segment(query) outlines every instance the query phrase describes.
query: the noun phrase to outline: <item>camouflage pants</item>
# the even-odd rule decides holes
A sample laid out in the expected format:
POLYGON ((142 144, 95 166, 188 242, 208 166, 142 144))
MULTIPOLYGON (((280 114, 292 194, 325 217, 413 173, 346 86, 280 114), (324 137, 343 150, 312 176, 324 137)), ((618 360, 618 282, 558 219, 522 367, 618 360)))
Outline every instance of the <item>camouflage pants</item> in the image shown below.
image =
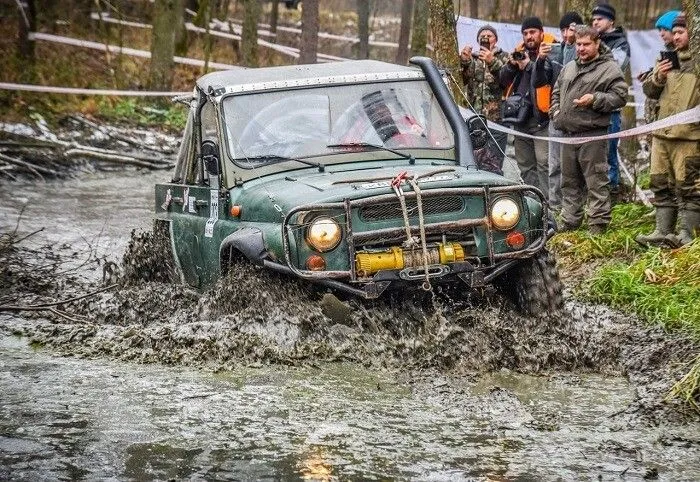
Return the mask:
POLYGON ((689 141, 664 139, 655 136, 652 143, 650 177, 651 190, 654 194, 654 204, 659 207, 675 207, 680 209, 700 212, 700 141, 689 141))
MULTIPOLYGON (((603 225, 609 224, 611 217, 611 208, 609 186, 607 156, 608 145, 607 141, 603 140, 572 145, 563 143, 561 151, 561 169, 562 219, 565 224, 576 227, 581 225, 584 215, 584 206, 587 202, 588 225, 598 224, 603 225)), ((590 131, 580 134, 587 136, 605 135, 608 131, 604 129, 599 131, 590 131)))

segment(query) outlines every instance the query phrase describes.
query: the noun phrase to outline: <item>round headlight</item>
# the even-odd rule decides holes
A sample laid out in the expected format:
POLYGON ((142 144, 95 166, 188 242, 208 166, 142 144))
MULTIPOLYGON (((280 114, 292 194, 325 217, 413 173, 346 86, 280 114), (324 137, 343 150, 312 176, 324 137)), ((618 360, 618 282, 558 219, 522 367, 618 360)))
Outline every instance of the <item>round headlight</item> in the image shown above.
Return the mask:
POLYGON ((333 219, 329 217, 319 217, 314 220, 307 229, 306 234, 306 240, 309 245, 320 252, 325 252, 334 249, 340 243, 342 231, 339 224, 333 219))
POLYGON ((507 230, 513 228, 518 222, 520 218, 520 213, 518 205, 511 198, 500 198, 492 205, 491 212, 491 220, 495 228, 499 230, 507 230))

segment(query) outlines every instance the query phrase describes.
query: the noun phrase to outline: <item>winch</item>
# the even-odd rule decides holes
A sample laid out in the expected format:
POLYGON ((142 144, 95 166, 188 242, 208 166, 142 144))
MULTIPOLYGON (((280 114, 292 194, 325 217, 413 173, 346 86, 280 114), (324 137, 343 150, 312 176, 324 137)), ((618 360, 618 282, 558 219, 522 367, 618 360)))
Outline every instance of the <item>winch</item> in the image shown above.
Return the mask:
MULTIPOLYGON (((422 249, 403 249, 399 247, 393 247, 383 251, 360 252, 356 253, 355 262, 358 275, 365 276, 384 270, 403 269, 407 267, 418 267, 424 265, 423 253, 422 249)), ((457 243, 440 243, 435 246, 427 248, 428 264, 445 264, 463 261, 465 257, 463 247, 457 243)))

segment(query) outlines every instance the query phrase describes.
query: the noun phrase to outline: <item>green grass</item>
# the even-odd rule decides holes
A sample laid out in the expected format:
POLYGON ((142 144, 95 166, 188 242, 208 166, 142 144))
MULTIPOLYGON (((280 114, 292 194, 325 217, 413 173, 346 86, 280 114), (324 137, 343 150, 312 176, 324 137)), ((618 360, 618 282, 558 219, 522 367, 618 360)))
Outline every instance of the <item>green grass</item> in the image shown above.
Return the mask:
POLYGON ((144 126, 159 126, 177 130, 184 129, 187 115, 187 111, 186 107, 180 104, 168 103, 156 103, 140 101, 129 98, 127 99, 104 99, 98 102, 94 115, 108 121, 124 122, 135 123, 144 126))
MULTIPOLYGON (((650 209, 634 204, 622 204, 614 207, 610 229, 603 236, 591 236, 585 229, 556 235, 550 243, 551 248, 556 252, 563 271, 571 273, 578 283, 575 293, 580 298, 636 313, 643 320, 652 324, 658 324, 670 331, 681 331, 700 341, 700 238, 682 248, 674 250, 642 247, 633 240, 637 234, 650 232, 654 227, 654 220, 649 215, 650 209)), ((668 396, 680 400, 700 413, 700 353, 688 366, 688 373, 675 384, 668 396)))

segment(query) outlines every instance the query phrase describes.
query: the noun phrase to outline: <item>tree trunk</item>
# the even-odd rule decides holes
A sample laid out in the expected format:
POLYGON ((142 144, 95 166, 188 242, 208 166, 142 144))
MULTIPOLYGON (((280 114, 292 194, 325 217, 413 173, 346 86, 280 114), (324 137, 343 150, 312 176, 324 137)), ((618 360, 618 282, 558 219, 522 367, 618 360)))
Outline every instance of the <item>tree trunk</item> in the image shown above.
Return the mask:
POLYGON ((358 49, 358 59, 365 59, 369 58, 369 27, 370 7, 369 0, 357 0, 358 31, 359 42, 358 49))
MULTIPOLYGON (((270 22, 270 33, 277 34, 277 28, 279 16, 279 0, 273 0, 271 5, 270 22)), ((276 36, 275 41, 276 43, 276 36)))
POLYGON ((35 58, 34 47, 34 42, 29 40, 29 33, 36 31, 36 17, 35 13, 34 0, 22 0, 17 4, 18 10, 18 49, 17 53, 19 57, 23 62, 27 62, 33 66, 35 58))
POLYGON ((244 16, 241 39, 241 64, 248 67, 258 67, 257 29, 257 25, 260 13, 260 2, 257 0, 244 0, 244 16))
POLYGON ((151 48, 151 55, 149 85, 152 90, 162 90, 167 91, 171 89, 173 73, 173 58, 175 47, 175 40, 177 28, 183 20, 183 0, 155 0, 151 48))
POLYGON ((592 16, 592 10, 596 4, 596 0, 567 0, 566 6, 566 11, 575 11, 579 13, 583 19, 585 24, 590 24, 592 16))
POLYGON ((199 0, 199 7, 196 16, 193 18, 192 23, 197 26, 201 27, 205 27, 205 23, 209 21, 210 3, 211 0, 199 0))
POLYGON ((402 0, 401 20, 399 40, 399 44, 396 57, 396 63, 402 65, 408 64, 409 45, 412 17, 414 0, 402 0))
MULTIPOLYGON (((498 21, 500 17, 500 0, 494 0, 494 5, 490 15, 490 20, 493 21, 498 21)), ((505 19, 502 20, 505 21, 505 19)))
POLYGON ((700 76, 700 4, 695 0, 683 0, 683 10, 686 14, 690 44, 690 48, 693 58, 695 66, 695 73, 700 76))
POLYGON ((302 4, 302 27, 300 55, 297 63, 304 64, 316 63, 317 59, 317 51, 319 27, 319 0, 305 0, 302 4))
POLYGON ((452 87, 454 97, 460 103, 462 99, 458 89, 463 87, 461 77, 459 74, 460 66, 456 32, 456 25, 453 0, 429 0, 431 36, 433 40, 434 53, 433 57, 438 67, 445 69, 459 85, 452 87))
POLYGON ((428 5, 428 0, 414 0, 413 27, 411 38, 411 56, 425 56, 426 52, 429 14, 428 5))
POLYGON ((546 24, 552 26, 558 26, 561 15, 559 8, 560 0, 547 0, 546 5, 547 12, 546 13, 546 24))
POLYGON ((479 17, 478 8, 479 2, 478 0, 470 0, 470 17, 476 19, 480 18, 479 17))
POLYGON ((186 27, 185 23, 189 16, 185 11, 185 9, 189 8, 189 1, 183 2, 182 15, 183 20, 179 26, 176 30, 175 37, 175 55, 186 57, 187 55, 189 44, 190 39, 186 27))

